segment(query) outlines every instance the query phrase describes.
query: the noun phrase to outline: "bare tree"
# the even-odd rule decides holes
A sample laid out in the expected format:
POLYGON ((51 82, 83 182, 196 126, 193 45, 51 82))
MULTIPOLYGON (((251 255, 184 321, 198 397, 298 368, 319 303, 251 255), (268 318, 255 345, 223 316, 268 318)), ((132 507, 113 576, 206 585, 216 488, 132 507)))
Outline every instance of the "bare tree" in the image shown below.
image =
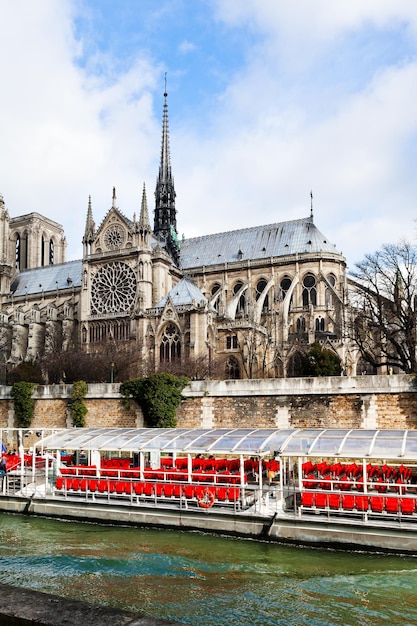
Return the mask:
POLYGON ((364 260, 356 265, 356 270, 351 273, 352 277, 349 281, 351 308, 350 338, 355 342, 363 359, 377 368, 383 366, 397 368, 407 373, 416 372, 416 325, 417 283, 417 248, 405 242, 397 245, 386 245, 379 251, 371 255, 367 255, 364 260))
POLYGON ((246 378, 250 379, 267 377, 270 371, 273 367, 274 351, 274 344, 270 324, 259 325, 249 321, 244 325, 238 325, 232 322, 229 325, 229 334, 236 337, 236 346, 246 378))

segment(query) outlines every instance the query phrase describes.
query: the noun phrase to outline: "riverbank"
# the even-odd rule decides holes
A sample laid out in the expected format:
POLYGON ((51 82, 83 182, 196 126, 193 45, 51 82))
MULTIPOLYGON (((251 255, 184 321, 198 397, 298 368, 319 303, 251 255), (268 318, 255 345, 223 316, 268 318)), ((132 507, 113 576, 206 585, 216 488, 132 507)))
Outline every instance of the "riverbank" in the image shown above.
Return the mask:
POLYGON ((58 596, 4 584, 0 584, 0 625, 9 626, 27 626, 35 623, 41 626, 78 626, 85 624, 91 626, 181 626, 181 622, 161 620, 131 612, 101 606, 97 606, 84 602, 69 599, 58 596))

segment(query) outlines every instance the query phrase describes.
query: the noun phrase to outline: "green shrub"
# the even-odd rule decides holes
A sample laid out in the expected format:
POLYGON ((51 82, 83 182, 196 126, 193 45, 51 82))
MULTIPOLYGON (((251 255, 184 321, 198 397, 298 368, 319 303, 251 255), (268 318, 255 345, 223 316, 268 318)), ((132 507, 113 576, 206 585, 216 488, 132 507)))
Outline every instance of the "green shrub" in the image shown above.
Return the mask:
POLYGON ((188 383, 189 379, 185 377, 180 377, 166 373, 157 373, 145 378, 128 380, 121 384, 120 391, 125 398, 128 405, 130 398, 134 398, 139 405, 141 406, 146 424, 150 427, 167 428, 175 428, 177 424, 176 411, 182 399, 182 391, 188 383))
POLYGON ((80 380, 73 383, 71 396, 72 400, 70 406, 70 410, 73 423, 74 427, 85 427, 85 417, 88 411, 87 407, 84 403, 84 398, 88 391, 88 387, 85 381, 80 380))
POLYGON ((20 382, 16 382, 12 385, 11 394, 14 404, 14 409, 18 428, 27 428, 30 426, 34 412, 34 400, 32 396, 33 391, 37 384, 30 382, 22 381, 20 382))
POLYGON ((340 375, 342 370, 341 361, 337 354, 327 348, 325 348, 316 341, 311 347, 309 351, 303 360, 302 367, 302 375, 315 377, 324 376, 336 376, 340 375))

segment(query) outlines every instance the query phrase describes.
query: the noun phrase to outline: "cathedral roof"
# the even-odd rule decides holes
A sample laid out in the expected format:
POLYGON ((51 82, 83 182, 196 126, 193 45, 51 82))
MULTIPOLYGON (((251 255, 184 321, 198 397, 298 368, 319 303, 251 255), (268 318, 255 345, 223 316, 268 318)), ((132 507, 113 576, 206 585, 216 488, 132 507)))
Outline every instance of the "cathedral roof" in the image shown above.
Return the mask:
POLYGON ((197 287, 188 278, 182 278, 170 291, 167 295, 162 298, 155 308, 162 308, 167 304, 168 297, 174 306, 195 305, 202 302, 204 305, 208 303, 207 299, 197 287))
POLYGON ((202 236, 183 240, 181 244, 181 261, 183 269, 264 258, 286 256, 296 254, 325 252, 326 253, 341 254, 316 227, 311 217, 301 219, 202 236))
POLYGON ((52 265, 32 269, 24 270, 18 273, 11 286, 11 291, 14 296, 23 296, 37 293, 54 291, 58 289, 78 288, 81 286, 82 270, 82 260, 76 260, 60 264, 52 265))

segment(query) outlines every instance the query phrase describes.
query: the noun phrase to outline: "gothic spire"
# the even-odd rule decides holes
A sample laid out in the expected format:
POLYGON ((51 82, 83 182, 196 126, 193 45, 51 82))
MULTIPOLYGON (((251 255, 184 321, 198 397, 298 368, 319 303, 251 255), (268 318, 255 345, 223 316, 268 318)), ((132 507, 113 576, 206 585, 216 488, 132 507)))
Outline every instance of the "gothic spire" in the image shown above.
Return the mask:
POLYGON ((91 243, 94 238, 95 230, 95 224, 93 218, 92 210, 91 195, 89 195, 87 215, 86 222, 85 231, 83 241, 84 244, 91 243))
POLYGON ((144 182, 143 186, 143 190, 142 197, 140 214, 139 221, 139 226, 140 230, 146 231, 150 231, 151 229, 149 217, 147 200, 145 184, 144 182))
POLYGON ((175 199, 176 195, 174 187, 174 181, 172 176, 170 156, 169 137, 168 114, 166 83, 165 77, 165 87, 163 113, 163 117, 162 138, 160 163, 155 192, 154 234, 159 238, 168 241, 173 231, 177 235, 175 199))

